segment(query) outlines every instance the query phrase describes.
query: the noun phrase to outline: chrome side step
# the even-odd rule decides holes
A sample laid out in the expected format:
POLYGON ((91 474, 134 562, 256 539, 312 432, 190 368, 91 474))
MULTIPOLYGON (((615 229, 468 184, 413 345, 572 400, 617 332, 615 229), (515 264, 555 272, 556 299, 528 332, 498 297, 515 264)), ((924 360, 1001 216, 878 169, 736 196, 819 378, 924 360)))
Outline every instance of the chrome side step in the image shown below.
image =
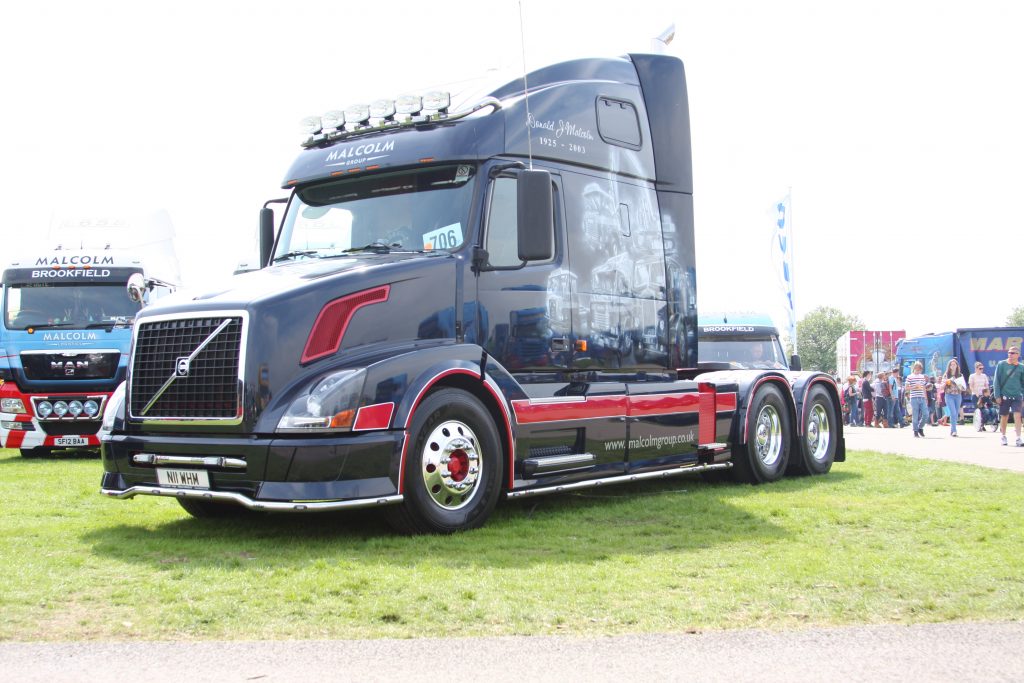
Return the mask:
POLYGON ((372 507, 400 503, 404 498, 403 494, 377 498, 337 501, 262 501, 253 499, 239 493, 196 489, 183 489, 153 486, 133 486, 123 490, 100 489, 100 493, 105 496, 120 499, 132 498, 137 495, 145 495, 195 499, 236 504, 249 509, 259 511, 286 512, 328 511, 372 507))
POLYGON ((596 461, 596 456, 591 453, 580 453, 576 454, 570 454, 534 457, 530 457, 523 461, 524 475, 531 476, 535 474, 542 475, 586 469, 593 467, 596 461))
POLYGON ((634 474, 622 475, 599 479, 576 482, 554 486, 518 491, 511 491, 507 493, 507 498, 511 499, 562 492, 655 479, 662 479, 676 476, 692 474, 708 471, 724 470, 732 468, 732 461, 722 463, 685 465, 672 469, 652 471, 634 474))

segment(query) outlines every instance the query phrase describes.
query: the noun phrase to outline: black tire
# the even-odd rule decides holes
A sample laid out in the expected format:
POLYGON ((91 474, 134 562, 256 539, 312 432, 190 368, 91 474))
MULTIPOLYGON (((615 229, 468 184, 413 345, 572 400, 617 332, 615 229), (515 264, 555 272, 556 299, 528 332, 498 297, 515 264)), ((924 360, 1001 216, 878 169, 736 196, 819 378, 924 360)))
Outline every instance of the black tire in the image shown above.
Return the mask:
POLYGON ((732 473, 737 480, 753 484, 767 483, 779 480, 784 474, 789 460, 791 439, 793 432, 788 402, 779 388, 772 384, 766 383, 757 389, 749 404, 746 415, 747 442, 735 445, 734 449, 732 473))
POLYGON ((404 502, 385 509, 388 520, 397 530, 407 533, 450 533, 481 527, 494 509, 500 492, 501 478, 501 448, 499 436, 491 415, 480 401, 470 394, 459 389, 445 388, 430 394, 417 409, 410 426, 404 471, 404 502))
POLYGON ((812 386, 804 402, 804 422, 803 436, 800 440, 799 455, 791 460, 787 473, 799 476, 825 474, 829 472, 834 461, 837 447, 837 437, 838 419, 835 406, 826 390, 819 386, 812 386))
POLYGON ((230 503, 191 498, 176 498, 179 505, 191 516, 201 519, 219 519, 246 516, 254 512, 243 506, 230 503))

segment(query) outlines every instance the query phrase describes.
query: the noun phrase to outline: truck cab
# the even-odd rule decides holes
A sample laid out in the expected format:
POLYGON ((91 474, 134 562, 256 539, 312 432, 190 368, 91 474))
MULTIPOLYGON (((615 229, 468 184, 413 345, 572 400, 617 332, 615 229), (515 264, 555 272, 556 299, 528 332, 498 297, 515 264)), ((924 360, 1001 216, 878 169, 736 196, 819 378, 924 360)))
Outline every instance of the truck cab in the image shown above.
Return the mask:
POLYGON ((787 358, 779 337, 778 331, 770 317, 761 315, 725 315, 701 315, 699 319, 699 361, 703 364, 727 364, 729 368, 744 369, 800 370, 799 357, 787 358))
POLYGON ((838 406, 838 393, 825 376, 803 405, 796 403, 785 375, 762 371, 706 373, 698 367, 692 187, 685 73, 678 58, 633 54, 623 58, 577 60, 540 69, 459 110, 444 94, 381 101, 312 118, 302 150, 282 182, 290 194, 281 225, 262 222, 261 269, 235 276, 232 286, 138 314, 127 380, 104 414, 102 494, 112 497, 171 496, 196 517, 251 510, 299 512, 381 506, 397 528, 419 532, 449 532, 483 525, 498 500, 712 470, 733 470, 744 482, 771 482, 787 472, 824 473, 845 454, 839 422, 808 452, 802 408, 838 406))
POLYGON ((125 379, 132 324, 141 304, 128 297, 125 288, 130 276, 144 273, 142 262, 128 253, 109 249, 71 249, 59 248, 9 262, 2 274, 2 324, 0 330, 0 447, 19 449, 24 457, 65 449, 98 449, 101 414, 111 393, 125 379))

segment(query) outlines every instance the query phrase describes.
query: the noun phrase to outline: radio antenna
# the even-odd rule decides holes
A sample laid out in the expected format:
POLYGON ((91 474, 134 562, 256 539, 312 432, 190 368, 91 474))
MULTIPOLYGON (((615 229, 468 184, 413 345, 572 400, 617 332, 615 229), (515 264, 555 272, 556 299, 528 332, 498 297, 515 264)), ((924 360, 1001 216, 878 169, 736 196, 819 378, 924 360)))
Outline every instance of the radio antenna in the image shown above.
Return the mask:
POLYGON ((526 113, 526 120, 529 169, 533 170, 532 153, 532 132, 530 124, 530 119, 527 74, 527 65, 525 51, 525 34, 523 21, 522 0, 518 1, 521 47, 524 88, 524 98, 526 113))

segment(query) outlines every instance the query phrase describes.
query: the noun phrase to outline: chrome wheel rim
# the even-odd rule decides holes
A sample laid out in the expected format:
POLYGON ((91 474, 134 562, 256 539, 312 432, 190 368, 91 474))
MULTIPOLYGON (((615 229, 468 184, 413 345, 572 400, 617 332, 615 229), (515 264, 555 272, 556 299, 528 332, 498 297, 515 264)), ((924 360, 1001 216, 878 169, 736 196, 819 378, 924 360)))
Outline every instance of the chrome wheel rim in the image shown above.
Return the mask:
POLYGON ((475 434, 465 423, 455 420, 448 420, 438 425, 426 439, 421 457, 421 471, 426 489, 434 503, 444 510, 457 510, 469 504, 479 489, 478 485, 482 471, 482 459, 478 449, 478 440, 475 434))
POLYGON ((821 462, 826 459, 831 441, 830 425, 827 412, 821 403, 814 405, 811 409, 805 435, 808 451, 814 460, 821 462))
POLYGON ((773 405, 764 405, 758 415, 755 426, 755 445, 759 459, 766 466, 771 467, 779 460, 782 450, 782 432, 780 415, 773 405))

